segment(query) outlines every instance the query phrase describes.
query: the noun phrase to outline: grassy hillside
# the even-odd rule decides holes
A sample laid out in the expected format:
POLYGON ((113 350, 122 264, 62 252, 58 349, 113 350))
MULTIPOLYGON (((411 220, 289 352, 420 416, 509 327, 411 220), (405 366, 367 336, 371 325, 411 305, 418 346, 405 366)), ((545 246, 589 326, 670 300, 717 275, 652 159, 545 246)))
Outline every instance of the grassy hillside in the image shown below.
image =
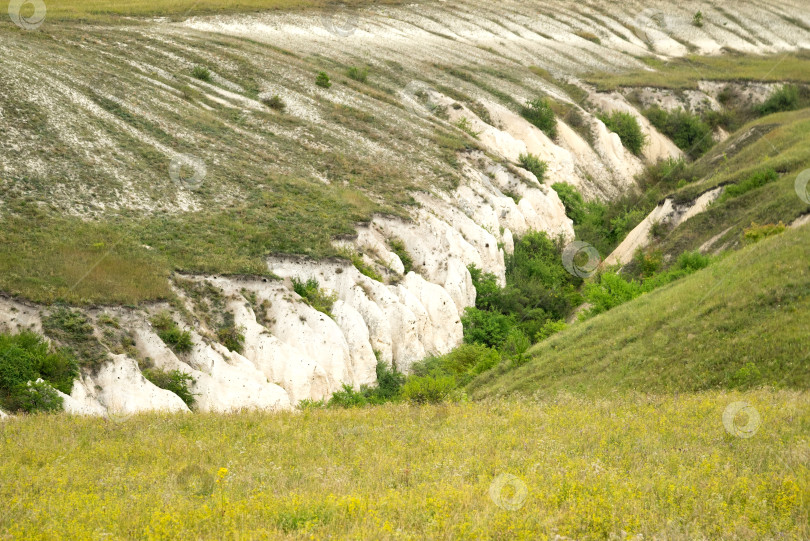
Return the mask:
POLYGON ((795 178, 810 166, 810 109, 764 116, 747 124, 696 162, 693 168, 703 179, 675 191, 672 195, 676 201, 691 201, 700 194, 718 186, 729 188, 741 186, 754 176, 770 170, 779 176, 773 181, 735 196, 728 195, 716 202, 705 212, 685 222, 660 242, 659 248, 666 254, 676 255, 688 250, 698 249, 703 243, 715 237, 710 249, 737 248, 740 244, 742 231, 754 222, 759 224, 783 222, 787 224, 810 211, 810 206, 798 197, 795 190, 795 178))
POLYGON ((517 368, 498 368, 474 380, 469 389, 476 398, 517 392, 550 394, 563 390, 601 396, 617 390, 634 390, 646 392, 680 392, 719 388, 750 388, 762 385, 802 389, 810 387, 810 335, 805 331, 810 315, 810 227, 802 227, 762 241, 732 254, 703 270, 555 335, 533 348, 529 362, 517 368))
POLYGON ((628 538, 722 539, 807 538, 810 510, 807 433, 810 424, 810 398, 804 393, 759 391, 745 394, 714 392, 675 397, 625 396, 593 400, 563 396, 549 402, 507 401, 427 407, 392 405, 366 409, 309 411, 305 413, 173 416, 147 415, 120 421, 64 416, 33 416, 0 423, 0 476, 14 481, 0 485, 0 536, 18 539, 72 538, 207 539, 548 539, 558 535, 584 540, 604 539, 624 531, 628 538), (739 399, 751 403, 761 418, 751 438, 734 437, 724 429, 723 411, 739 399))
POLYGON ((52 0, 46 3, 48 20, 104 20, 115 16, 138 17, 161 17, 182 18, 190 16, 271 10, 327 9, 335 9, 373 5, 398 4, 401 0, 238 0, 52 0))
POLYGON ((684 58, 679 58, 663 60, 652 57, 643 58, 643 62, 649 67, 645 69, 637 69, 616 73, 595 73, 586 77, 587 81, 596 85, 600 91, 609 91, 621 87, 652 87, 685 90, 698 88, 698 82, 702 80, 725 81, 780 82, 810 82, 810 73, 807 68, 810 61, 810 51, 803 50, 796 53, 760 56, 729 54, 718 56, 706 56, 690 55, 684 58))

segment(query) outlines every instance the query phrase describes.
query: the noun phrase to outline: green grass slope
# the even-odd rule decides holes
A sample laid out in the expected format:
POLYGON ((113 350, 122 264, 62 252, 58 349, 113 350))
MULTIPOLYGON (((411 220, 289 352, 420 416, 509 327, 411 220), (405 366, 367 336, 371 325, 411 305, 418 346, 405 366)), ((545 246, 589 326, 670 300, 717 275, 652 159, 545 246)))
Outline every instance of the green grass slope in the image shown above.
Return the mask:
POLYGON ((519 392, 548 394, 564 390, 599 396, 612 391, 675 392, 722 388, 750 388, 763 385, 788 388, 806 389, 810 383, 810 337, 805 326, 810 319, 810 227, 805 226, 765 240, 731 254, 702 271, 634 300, 558 334, 534 347, 529 362, 515 369, 497 368, 471 382, 470 391, 475 398, 519 392))

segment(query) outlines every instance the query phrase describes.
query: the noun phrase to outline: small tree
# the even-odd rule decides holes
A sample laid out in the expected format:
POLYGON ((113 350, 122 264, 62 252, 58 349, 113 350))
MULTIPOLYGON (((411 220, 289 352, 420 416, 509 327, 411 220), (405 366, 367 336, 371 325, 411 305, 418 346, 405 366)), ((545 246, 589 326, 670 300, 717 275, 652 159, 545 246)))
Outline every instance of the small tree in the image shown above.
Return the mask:
POLYGON ((332 84, 329 77, 327 73, 322 71, 317 74, 315 82, 318 86, 325 88, 330 88, 332 84))

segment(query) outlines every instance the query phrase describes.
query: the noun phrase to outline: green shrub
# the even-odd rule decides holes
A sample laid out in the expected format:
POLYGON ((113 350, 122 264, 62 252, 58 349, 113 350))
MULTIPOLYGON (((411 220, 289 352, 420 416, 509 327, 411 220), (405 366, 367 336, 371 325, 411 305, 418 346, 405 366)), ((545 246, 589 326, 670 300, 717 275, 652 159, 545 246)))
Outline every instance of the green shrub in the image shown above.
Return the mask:
POLYGON ((582 319, 604 312, 635 298, 644 292, 640 283, 635 281, 626 281, 617 272, 609 271, 601 274, 597 282, 585 284, 585 297, 591 307, 583 313, 582 319))
POLYGON ((454 378, 447 376, 439 376, 435 377, 429 376, 411 376, 406 382, 402 388, 401 395, 405 399, 418 404, 423 404, 430 403, 434 404, 442 402, 451 398, 456 387, 454 378))
POLYGON ((670 113, 658 107, 647 109, 644 113, 653 125, 662 133, 668 137, 689 156, 694 159, 702 155, 712 147, 714 143, 712 136, 712 128, 699 116, 680 109, 670 113))
POLYGON ((786 84, 775 90, 771 94, 764 103, 757 107, 757 112, 762 115, 766 115, 779 112, 796 110, 800 108, 800 96, 799 87, 795 85, 786 84))
POLYGON ((384 280, 381 274, 378 272, 371 266, 366 263, 361 255, 353 252, 350 256, 352 262, 356 269, 362 274, 376 281, 381 282, 385 281, 384 280))
POLYGON ((367 80, 369 71, 367 67, 359 68, 354 66, 347 69, 346 74, 349 78, 359 82, 365 83, 367 80))
POLYGON ((555 114, 547 99, 536 99, 527 102, 526 105, 521 108, 520 113, 524 118, 541 130, 549 137, 553 139, 557 134, 555 114))
POLYGON ((511 359, 517 364, 521 364, 524 359, 524 355, 531 345, 529 337, 519 328, 513 327, 509 331, 501 348, 502 354, 507 358, 511 359))
POLYGON ((566 210, 566 215, 573 221, 574 225, 579 225, 585 220, 585 203, 582 196, 575 187, 567 183, 560 182, 552 184, 552 187, 558 195, 566 210))
POLYGON ((361 407, 369 405, 370 401, 367 395, 366 389, 361 389, 361 391, 354 390, 350 384, 343 384, 341 390, 334 392, 327 403, 327 407, 338 407, 342 408, 361 407))
POLYGON ((332 84, 329 77, 327 73, 322 71, 317 74, 315 81, 315 85, 325 88, 330 88, 332 84))
POLYGON ((180 353, 190 352, 193 348, 193 345, 190 331, 182 331, 174 320, 169 312, 164 311, 153 316, 150 320, 153 327, 162 341, 174 351, 180 353))
POLYGON ((66 394, 71 392, 74 380, 78 375, 78 365, 73 357, 65 350, 55 350, 38 334, 26 331, 15 335, 0 334, 0 404, 7 411, 35 411, 41 405, 46 412, 54 402, 54 395, 61 408, 61 400, 52 387, 66 394), (34 383, 41 378, 47 383, 47 387, 34 383))
POLYGON ((758 172, 738 183, 726 186, 724 192, 719 199, 718 202, 736 197, 775 181, 779 178, 778 174, 772 167, 758 172))
POLYGON ((604 115, 598 115, 598 117, 610 131, 612 131, 618 135, 623 145, 635 155, 640 155, 646 142, 646 137, 643 133, 636 117, 630 113, 617 111, 604 115))
POLYGON ((382 361, 378 361, 376 368, 377 386, 375 389, 376 396, 384 400, 390 400, 399 396, 400 390, 405 380, 405 376, 399 372, 394 368, 390 367, 382 361))
POLYGON ((189 387, 194 385, 195 379, 190 375, 179 370, 165 371, 154 369, 148 369, 143 371, 144 377, 156 386, 162 389, 168 390, 178 395, 189 408, 193 406, 195 402, 194 396, 189 387))
POLYGON ((390 249, 398 256, 404 267, 404 274, 408 274, 413 268, 413 261, 405 246, 403 241, 399 239, 390 239, 388 242, 390 249))
POLYGON ((10 411, 21 411, 26 413, 59 411, 63 409, 63 399, 51 385, 43 381, 34 381, 18 387, 10 400, 10 411))
POLYGON ((268 98, 264 98, 262 101, 265 105, 272 109, 282 112, 286 109, 286 104, 280 96, 276 94, 268 98))
POLYGON ((743 230, 743 238, 748 243, 755 243, 765 238, 785 232, 786 227, 784 223, 780 221, 778 224, 762 224, 762 225, 752 222, 751 226, 743 230))
POLYGON ((497 312, 480 310, 473 307, 467 307, 461 319, 464 330, 464 342, 470 344, 481 344, 498 349, 502 347, 511 329, 516 324, 514 316, 497 312))
POLYGON ((78 361, 80 366, 91 368, 96 368, 108 359, 106 351, 94 336, 93 326, 88 318, 81 312, 72 310, 66 307, 57 307, 48 315, 43 318, 43 330, 45 334, 67 348, 73 356, 78 361))
POLYGON ((566 322, 562 320, 548 320, 543 326, 540 330, 535 337, 535 341, 538 342, 547 338, 558 332, 565 330, 568 326, 566 322))
POLYGON ((477 139, 481 132, 477 132, 473 130, 472 125, 469 120, 465 117, 461 117, 454 125, 458 128, 466 133, 475 139, 477 139))
POLYGON ((699 251, 694 251, 692 252, 685 252, 680 255, 677 261, 676 266, 677 269, 692 272, 702 269, 708 266, 711 261, 710 257, 700 253, 699 251))
POLYGON ((219 342, 231 351, 242 353, 244 349, 244 344, 245 338, 243 333, 244 329, 240 326, 235 326, 233 313, 227 312, 223 316, 223 322, 217 331, 217 337, 219 342))
POLYGON ((698 27, 703 27, 704 23, 703 22, 704 17, 701 11, 697 11, 694 15, 692 21, 692 25, 698 27))
POLYGON ((530 154, 520 154, 519 158, 519 162, 522 167, 534 174, 538 181, 542 183, 544 180, 548 165, 545 161, 540 160, 537 156, 530 154))
POLYGON ((496 350, 480 344, 462 344, 450 353, 437 357, 430 357, 414 364, 411 368, 414 376, 448 376, 453 377, 458 387, 463 387, 477 375, 491 369, 501 361, 501 354, 496 350))
POLYGON ((203 66, 195 66, 192 70, 192 76, 197 79, 208 82, 211 80, 211 74, 209 69, 203 66))
POLYGON ((305 282, 293 277, 292 281, 294 290, 308 305, 332 318, 331 310, 334 304, 337 300, 337 293, 329 293, 325 290, 320 288, 317 280, 313 278, 309 279, 305 282))

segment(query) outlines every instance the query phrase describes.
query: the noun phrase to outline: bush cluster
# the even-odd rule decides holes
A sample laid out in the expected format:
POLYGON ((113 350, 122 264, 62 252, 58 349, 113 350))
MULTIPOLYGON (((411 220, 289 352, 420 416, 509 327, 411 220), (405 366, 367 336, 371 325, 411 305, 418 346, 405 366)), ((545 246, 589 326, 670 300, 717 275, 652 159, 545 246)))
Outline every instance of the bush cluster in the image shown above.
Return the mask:
POLYGON ((143 371, 144 377, 156 386, 162 389, 168 390, 179 396, 190 409, 195 403, 194 395, 189 388, 197 382, 192 376, 178 370, 165 371, 154 369, 148 369, 143 371))
POLYGON ((528 101, 521 109, 520 113, 524 118, 541 130, 549 137, 554 139, 557 134, 555 113, 547 99, 536 99, 528 101))
POLYGON ((692 159, 700 157, 714 145, 713 128, 699 116, 679 108, 673 112, 669 112, 656 106, 645 110, 644 114, 657 129, 669 138, 692 159))
POLYGON ((315 309, 333 318, 331 311, 333 306, 337 299, 337 293, 330 293, 325 290, 320 288, 319 283, 316 279, 312 278, 305 281, 294 278, 292 280, 294 291, 308 304, 315 309))
POLYGON ((582 281, 566 271, 562 263, 562 243, 551 239, 543 232, 533 232, 525 235, 515 242, 514 252, 506 257, 506 287, 500 288, 495 277, 474 267, 469 268, 477 294, 475 307, 468 308, 462 318, 465 332, 465 342, 482 344, 500 350, 505 349, 509 356, 521 356, 525 351, 524 344, 538 341, 547 322, 565 320, 581 302, 581 297, 577 290, 582 281))
POLYGON ((526 154, 520 154, 519 159, 519 164, 525 169, 533 173, 539 182, 543 183, 548 166, 547 162, 541 160, 533 154, 528 153, 526 154))
POLYGON ((635 155, 640 155, 646 142, 646 137, 643 133, 637 119, 632 114, 625 112, 615 111, 608 114, 597 115, 598 117, 605 125, 609 130, 618 135, 623 145, 635 155))
POLYGON ((661 253, 645 254, 639 250, 636 254, 636 266, 640 269, 642 274, 640 279, 634 279, 614 271, 607 271, 600 274, 597 281, 585 284, 585 300, 592 306, 579 317, 583 319, 587 319, 631 300, 642 294, 650 291, 704 268, 710 264, 711 258, 698 252, 686 252, 681 255, 675 265, 668 270, 660 272, 661 264, 661 253))
POLYGON ((23 332, 18 334, 0 334, 0 404, 4 410, 15 412, 54 411, 62 408, 62 400, 55 390, 68 394, 72 391, 73 381, 79 374, 78 364, 73 356, 65 349, 53 349, 42 336, 32 332, 23 332))
POLYGON ((178 325, 172 318, 171 313, 164 311, 153 316, 150 320, 153 327, 162 341, 174 351, 178 353, 184 353, 193 350, 193 345, 190 332, 181 330, 178 325))

